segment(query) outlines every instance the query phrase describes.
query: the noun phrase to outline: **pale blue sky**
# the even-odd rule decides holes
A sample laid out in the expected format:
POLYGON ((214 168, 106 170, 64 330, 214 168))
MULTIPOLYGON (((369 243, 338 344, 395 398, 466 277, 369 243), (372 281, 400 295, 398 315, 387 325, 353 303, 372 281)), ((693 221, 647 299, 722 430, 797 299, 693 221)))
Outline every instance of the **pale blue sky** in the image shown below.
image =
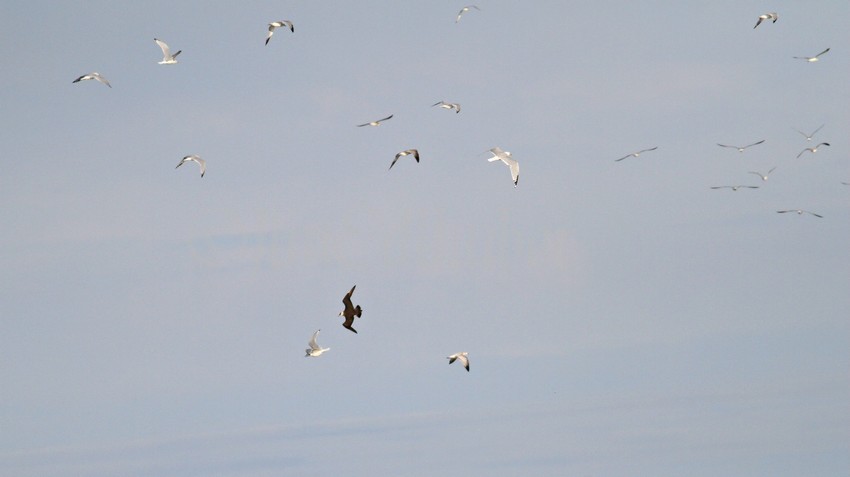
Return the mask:
POLYGON ((850 185, 850 91, 846 1, 787 2, 512 2, 483 0, 456 25, 459 2, 7 2, 0 17, 0 58, 6 66, 0 106, 0 474, 20 476, 272 476, 299 474, 365 476, 665 475, 834 476, 850 471, 850 185), (341 297, 356 283, 354 302, 364 308, 356 336, 340 326, 341 297), (511 151, 522 167, 516 189, 504 164, 487 162, 484 151, 495 146, 511 151), (154 36, 183 51, 177 65, 163 66, 154 36), (823 123, 813 142, 830 142, 816 154, 794 157, 809 144, 795 129, 811 132, 823 123), (326 355, 305 360, 304 347, 319 327, 326 355), (263 46, 268 21, 293 20, 296 33, 280 30, 263 46), (194 164, 174 169, 188 153, 207 160, 207 175, 201 179, 194 164), (105 75, 114 87, 72 80, 93 70, 105 75), (386 171, 396 152, 418 147, 422 163, 405 158, 386 171), (468 350, 471 373, 444 358, 468 350), (430 107, 441 99, 462 104, 461 114, 430 107), (752 28, 759 14, 778 11, 779 21, 752 28), (775 212, 796 207, 818 212, 824 219, 775 212), (766 140, 742 154, 715 144, 745 144, 766 140), (817 54, 828 46, 832 50, 812 65, 791 57, 817 54), (755 190, 710 190, 713 185, 758 184, 755 190), (395 114, 377 129, 353 125, 395 114), (658 150, 614 163, 626 153, 655 146, 658 150), (778 167, 766 183, 750 173, 778 167))

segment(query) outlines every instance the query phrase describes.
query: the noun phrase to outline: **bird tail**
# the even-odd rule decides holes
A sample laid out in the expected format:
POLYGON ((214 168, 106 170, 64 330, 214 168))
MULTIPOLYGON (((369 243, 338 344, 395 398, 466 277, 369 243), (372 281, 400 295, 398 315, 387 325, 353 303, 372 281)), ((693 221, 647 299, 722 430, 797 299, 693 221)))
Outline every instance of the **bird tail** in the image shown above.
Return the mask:
POLYGON ((361 317, 362 313, 362 310, 359 304, 355 308, 355 314, 357 317, 361 317))

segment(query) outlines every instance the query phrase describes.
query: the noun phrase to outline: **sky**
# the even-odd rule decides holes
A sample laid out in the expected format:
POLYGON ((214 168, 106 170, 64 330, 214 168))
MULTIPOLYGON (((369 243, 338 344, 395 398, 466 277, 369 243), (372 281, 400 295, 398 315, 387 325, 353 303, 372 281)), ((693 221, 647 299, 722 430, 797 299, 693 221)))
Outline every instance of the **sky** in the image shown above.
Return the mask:
POLYGON ((484 1, 456 22, 462 3, 443 1, 85 2, 11 1, 0 16, 0 58, 6 66, 0 106, 0 475, 171 476, 387 475, 548 476, 660 475, 833 476, 850 472, 850 185, 850 91, 846 1, 586 2, 484 1), (363 308, 356 335, 341 327, 342 296, 355 284, 354 302, 363 308), (517 188, 503 163, 486 161, 496 146, 511 152, 522 168, 517 188), (181 51, 177 65, 163 65, 154 37, 181 51), (317 328, 324 355, 305 359, 303 350, 317 328), (269 21, 292 20, 295 32, 279 29, 264 46, 269 21), (207 160, 203 179, 194 163, 174 168, 189 153, 207 160), (418 148, 421 162, 405 157, 387 170, 397 151, 418 148), (470 373, 445 356, 467 350, 470 373), (776 11, 780 20, 753 28, 759 14, 776 11), (96 70, 112 84, 73 80, 96 70), (441 100, 462 104, 460 113, 430 106, 441 100), (812 56, 830 46, 831 50, 812 64, 792 56, 812 56), (746 145, 764 139, 742 153, 716 144, 746 145), (379 127, 354 127, 393 114, 379 127), (626 154, 657 146, 656 150, 615 162, 626 154), (751 173, 776 168, 765 182, 751 173), (798 208, 822 215, 779 213, 798 208), (746 184, 759 189, 711 189, 746 184), (817 153, 798 153, 823 141, 817 153))

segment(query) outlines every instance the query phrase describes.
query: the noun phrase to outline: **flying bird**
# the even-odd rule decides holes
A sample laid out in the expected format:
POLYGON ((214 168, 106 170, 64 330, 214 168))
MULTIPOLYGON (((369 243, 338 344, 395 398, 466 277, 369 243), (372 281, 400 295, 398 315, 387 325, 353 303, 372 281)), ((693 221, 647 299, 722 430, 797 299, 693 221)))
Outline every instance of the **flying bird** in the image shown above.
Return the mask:
POLYGON ((344 297, 342 301, 344 305, 344 310, 340 312, 338 316, 343 316, 345 319, 342 326, 348 329, 355 333, 358 333, 352 326, 355 316, 359 318, 362 314, 362 309, 358 304, 356 307, 352 305, 351 297, 356 287, 356 284, 344 297))
POLYGON ((475 5, 468 5, 470 6, 465 6, 461 9, 457 15, 456 22, 457 23, 459 22, 463 14, 467 12, 472 8, 473 8, 480 11, 481 9, 475 5))
POLYGON ((458 113, 460 112, 461 108, 460 104, 456 103, 449 103, 445 101, 440 101, 438 102, 433 104, 432 107, 435 106, 439 106, 440 108, 452 110, 453 109, 458 113))
POLYGON ((381 119, 361 124, 358 124, 357 127, 372 126, 377 126, 381 124, 384 121, 391 119, 393 116, 392 114, 382 119, 381 119))
POLYGON ((420 159, 419 153, 417 149, 408 149, 397 153, 388 170, 391 169, 398 159, 401 157, 409 155, 413 155, 417 163, 419 163, 420 159))
POLYGON ((799 153, 796 157, 799 158, 807 151, 811 152, 812 154, 817 153, 818 149, 822 146, 830 146, 830 144, 825 142, 819 144, 812 148, 806 148, 799 153))
POLYGON ((278 21, 272 22, 268 24, 268 32, 267 37, 265 41, 266 46, 273 35, 276 28, 281 27, 287 28, 294 33, 294 25, 291 21, 287 20, 278 21))
POLYGON ((789 210, 780 210, 776 212, 779 213, 797 213, 798 215, 802 215, 803 213, 807 213, 814 216, 819 218, 823 218, 823 216, 816 213, 805 210, 799 209, 793 209, 789 210))
POLYGON ((819 61, 819 57, 824 54, 828 52, 831 48, 827 48, 813 57, 799 57, 795 56, 792 58, 798 59, 802 59, 808 62, 815 62, 819 61))
POLYGON ((517 161, 511 158, 511 153, 507 151, 503 151, 500 147, 495 147, 489 150, 495 156, 488 159, 488 162, 492 162, 500 160, 509 167, 514 185, 517 186, 519 177, 519 166, 517 161))
POLYGON ((757 22, 753 28, 755 28, 754 29, 760 25, 763 21, 770 20, 774 23, 778 20, 778 14, 775 12, 771 12, 773 13, 768 13, 760 15, 757 22))
POLYGON ((736 185, 732 186, 712 186, 711 189, 721 189, 728 188, 734 190, 732 191, 736 191, 740 188, 746 188, 755 189, 759 188, 759 186, 739 185, 736 185))
POLYGON ((451 364, 458 360, 462 363, 469 373, 469 366, 468 353, 466 352, 459 353, 453 354, 447 357, 449 360, 449 364, 451 364))
POLYGON ((615 162, 621 161, 629 157, 637 157, 642 153, 656 150, 658 148, 657 146, 651 148, 628 154, 620 158, 615 160, 615 162))
POLYGON ((88 74, 80 76, 71 83, 75 83, 86 80, 95 80, 101 83, 106 85, 111 88, 110 83, 102 76, 98 72, 93 72, 88 74))
POLYGON ((742 152, 746 149, 752 146, 759 145, 766 141, 764 140, 760 140, 760 141, 744 146, 743 147, 739 146, 726 145, 718 143, 716 144, 719 146, 727 148, 732 148, 736 149, 740 152, 742 152))
POLYGON ((807 141, 811 141, 813 137, 825 124, 819 127, 814 131, 810 134, 807 134, 801 131, 794 128, 795 132, 796 131, 805 137, 807 141))
POLYGON ((169 46, 163 41, 155 38, 154 41, 159 46, 162 51, 163 55, 163 59, 157 64, 176 64, 177 62, 176 58, 182 51, 181 49, 172 55, 169 46))
POLYGON ((205 173, 206 168, 205 161, 196 155, 186 155, 175 168, 178 168, 185 163, 192 161, 197 163, 200 168, 200 174, 202 178, 205 173))
POLYGON ((309 342, 309 348, 306 349, 306 357, 317 357, 326 351, 330 350, 330 348, 321 348, 317 343, 317 338, 320 331, 321 330, 317 330, 312 336, 309 342))
POLYGON ((748 171, 748 173, 758 175, 762 180, 763 181, 767 181, 769 176, 777 167, 773 167, 765 174, 755 171, 748 171))

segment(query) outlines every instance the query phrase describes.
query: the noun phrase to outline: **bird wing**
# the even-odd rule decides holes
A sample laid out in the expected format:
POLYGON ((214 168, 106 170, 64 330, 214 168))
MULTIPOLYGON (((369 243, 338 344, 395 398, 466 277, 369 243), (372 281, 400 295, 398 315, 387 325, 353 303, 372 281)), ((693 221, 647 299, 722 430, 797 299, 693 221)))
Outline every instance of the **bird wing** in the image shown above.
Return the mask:
POLYGON ((825 124, 823 124, 815 130, 811 135, 812 136, 806 136, 809 137, 814 136, 817 132, 825 126, 825 124))
POLYGON ((796 158, 800 158, 803 153, 807 151, 811 151, 814 149, 812 148, 807 148, 803 150, 796 156, 796 158))
POLYGON ((638 154, 642 153, 656 150, 658 147, 656 146, 651 148, 642 150, 638 152, 638 154))
POLYGON ((718 143, 717 144, 717 145, 722 147, 731 148, 739 149, 739 147, 730 145, 726 145, 718 143))
POLYGON ((106 85, 111 88, 111 84, 104 78, 98 74, 96 73, 93 74, 94 79, 101 83, 106 85))
POLYGON ((828 48, 826 49, 814 56, 814 58, 818 58, 820 56, 824 54, 830 50, 830 48, 828 48))
POLYGON ((814 216, 819 218, 823 218, 823 216, 815 213, 813 212, 808 211, 804 211, 814 216))
MULTIPOLYGON (((354 309, 351 299, 351 297, 356 287, 356 285, 352 287, 352 288, 344 297, 342 301, 345 306, 345 310, 347 313, 350 309, 353 313, 353 307, 354 309)), ((353 319, 352 317, 352 321, 353 323, 353 319)))
POLYGON ((760 141, 750 144, 746 146, 743 147, 746 148, 763 143, 766 140, 760 140, 760 141))
POLYGON ((412 153, 417 163, 419 163, 420 159, 419 152, 417 149, 412 149, 407 151, 408 153, 412 153))
POLYGON ((518 161, 506 158, 502 158, 502 161, 506 163, 509 166, 511 174, 515 187, 518 185, 519 173, 519 166, 518 161))
POLYGON ((499 147, 493 147, 495 148, 491 148, 490 151, 491 152, 497 156, 500 157, 505 155, 505 151, 504 151, 499 147))
POLYGON ((754 29, 762 23, 762 21, 766 18, 763 16, 759 16, 758 20, 754 27, 753 27, 754 29))
POLYGON ((467 356, 463 354, 459 354, 457 358, 459 359, 466 369, 468 372, 469 370, 469 361, 467 356))
POLYGON ((309 341, 309 345, 312 350, 316 350, 320 349, 319 345, 317 343, 317 337, 320 331, 321 330, 317 330, 312 336, 311 340, 309 341))
POLYGON ((166 59, 173 58, 170 52, 169 46, 164 42, 161 40, 155 38, 154 40, 159 47, 161 48, 163 55, 164 59, 166 59))

